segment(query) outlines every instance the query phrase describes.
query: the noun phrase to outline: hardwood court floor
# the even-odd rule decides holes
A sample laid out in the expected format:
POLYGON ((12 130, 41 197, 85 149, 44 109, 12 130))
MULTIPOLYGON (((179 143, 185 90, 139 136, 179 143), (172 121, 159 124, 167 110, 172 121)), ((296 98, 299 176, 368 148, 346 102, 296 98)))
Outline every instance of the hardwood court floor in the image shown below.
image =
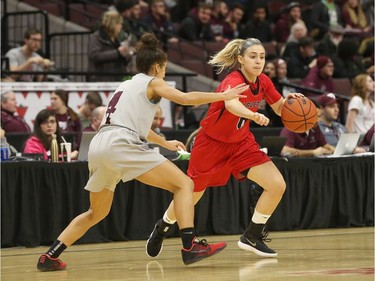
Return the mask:
POLYGON ((145 241, 134 241, 79 245, 70 247, 61 257, 68 265, 67 270, 58 272, 37 272, 36 263, 40 254, 46 251, 48 247, 26 248, 10 248, 2 249, 1 262, 1 279, 10 281, 23 280, 53 281, 68 280, 84 281, 89 280, 114 280, 177 281, 181 280, 196 281, 215 281, 228 280, 232 281, 273 280, 287 281, 292 280, 304 281, 309 280, 348 280, 352 281, 367 280, 374 280, 374 228, 359 228, 315 230, 269 233, 272 241, 269 245, 280 253, 278 258, 268 259, 258 257, 254 254, 237 248, 238 235, 232 236, 214 236, 208 237, 208 241, 225 241, 229 244, 226 249, 217 255, 208 259, 186 267, 182 262, 180 254, 180 238, 171 238, 166 240, 163 251, 157 258, 152 259, 147 256, 144 249, 145 241))

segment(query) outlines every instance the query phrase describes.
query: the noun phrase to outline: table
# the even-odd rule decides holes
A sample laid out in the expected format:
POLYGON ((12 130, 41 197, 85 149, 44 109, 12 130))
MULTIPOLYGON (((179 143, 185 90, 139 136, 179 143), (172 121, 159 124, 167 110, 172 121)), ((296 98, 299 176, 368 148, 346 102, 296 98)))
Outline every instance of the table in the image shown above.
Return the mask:
MULTIPOLYGON (((269 227, 271 231, 363 226, 372 226, 374 222, 374 155, 358 157, 322 158, 274 158, 273 160, 283 175, 287 183, 287 189, 282 200, 270 220, 269 227)), ((75 216, 87 210, 89 206, 88 192, 83 189, 88 178, 87 162, 57 163, 24 161, 20 162, 3 162, 1 166, 1 247, 23 246, 30 247, 51 244, 59 234, 75 216)), ((151 188, 137 181, 118 184, 111 211, 108 217, 88 231, 77 243, 94 243, 101 242, 146 239, 152 230, 154 224, 163 214, 173 196, 169 192, 155 188, 151 188)), ((218 234, 225 235, 241 233, 246 227, 251 217, 251 211, 259 195, 259 187, 248 180, 238 182, 232 177, 226 186, 209 188, 196 207, 195 225, 199 236, 218 234)), ((174 162, 186 172, 188 161, 174 162)), ((175 235, 179 235, 176 227, 175 235)))

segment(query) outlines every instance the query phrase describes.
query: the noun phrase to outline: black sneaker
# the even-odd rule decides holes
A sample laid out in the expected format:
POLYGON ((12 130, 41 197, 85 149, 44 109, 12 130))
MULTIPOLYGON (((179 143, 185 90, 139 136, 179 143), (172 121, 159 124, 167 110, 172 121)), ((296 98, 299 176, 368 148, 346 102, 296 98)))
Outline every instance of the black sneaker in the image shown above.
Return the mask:
POLYGON ((213 244, 208 244, 206 240, 205 239, 199 240, 196 238, 193 242, 192 246, 189 250, 185 249, 181 249, 182 258, 185 265, 188 265, 194 263, 218 253, 223 250, 226 246, 227 245, 225 242, 221 242, 213 244))
POLYGON ((146 243, 146 252, 149 257, 157 257, 160 253, 162 249, 163 243, 164 238, 171 232, 171 227, 166 231, 164 235, 159 234, 158 229, 159 228, 162 221, 162 219, 160 219, 155 225, 153 230, 149 238, 146 243))
POLYGON ((41 255, 38 261, 37 268, 38 270, 43 271, 55 271, 64 270, 67 266, 68 265, 60 260, 61 259, 56 258, 52 258, 48 255, 46 254, 42 254, 44 255, 41 255))
POLYGON ((278 253, 268 247, 264 242, 269 242, 270 240, 271 239, 266 239, 267 235, 265 235, 262 237, 258 239, 253 238, 249 238, 244 234, 243 234, 238 242, 238 246, 242 249, 249 251, 251 251, 260 256, 265 257, 276 257, 278 253))

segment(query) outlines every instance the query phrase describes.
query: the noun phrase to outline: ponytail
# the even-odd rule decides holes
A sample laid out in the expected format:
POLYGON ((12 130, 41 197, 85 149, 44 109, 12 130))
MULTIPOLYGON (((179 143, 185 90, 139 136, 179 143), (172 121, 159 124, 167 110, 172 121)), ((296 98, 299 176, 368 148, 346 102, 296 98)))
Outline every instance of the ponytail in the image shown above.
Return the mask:
POLYGON ((241 39, 235 39, 229 42, 223 49, 213 56, 211 58, 207 63, 217 68, 216 72, 219 74, 226 68, 230 70, 239 67, 238 55, 243 55, 246 49, 254 45, 263 45, 258 39, 254 38, 249 38, 245 40, 241 39))

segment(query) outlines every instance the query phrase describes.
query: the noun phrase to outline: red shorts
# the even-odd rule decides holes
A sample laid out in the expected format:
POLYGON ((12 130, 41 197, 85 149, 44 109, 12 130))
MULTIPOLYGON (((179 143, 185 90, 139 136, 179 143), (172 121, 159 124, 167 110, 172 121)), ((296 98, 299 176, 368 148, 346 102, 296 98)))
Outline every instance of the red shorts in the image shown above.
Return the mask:
POLYGON ((241 172, 258 165, 262 164, 271 160, 264 152, 260 150, 259 146, 256 142, 254 136, 251 134, 244 140, 238 143, 225 143, 217 141, 207 136, 204 132, 200 131, 197 136, 194 142, 194 147, 192 150, 187 175, 191 177, 195 184, 194 191, 201 191, 210 186, 224 186, 227 182, 232 174, 237 180, 242 180, 246 178, 246 175, 242 175, 241 172))

